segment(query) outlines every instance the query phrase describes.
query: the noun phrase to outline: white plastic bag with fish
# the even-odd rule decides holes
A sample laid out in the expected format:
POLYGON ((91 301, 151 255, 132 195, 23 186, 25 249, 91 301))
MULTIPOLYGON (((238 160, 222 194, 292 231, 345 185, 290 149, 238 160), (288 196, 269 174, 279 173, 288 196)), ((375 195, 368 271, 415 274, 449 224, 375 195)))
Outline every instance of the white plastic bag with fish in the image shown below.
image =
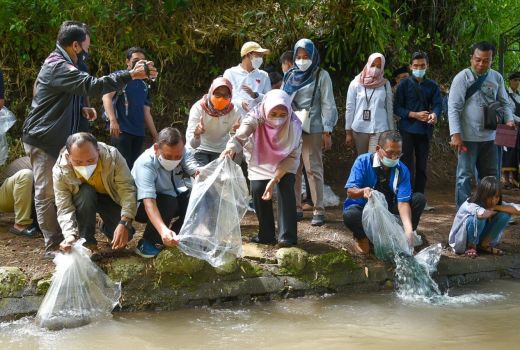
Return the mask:
POLYGON ((242 244, 240 226, 240 222, 247 210, 248 200, 248 188, 241 168, 228 157, 217 159, 200 169, 200 173, 195 179, 190 197, 185 220, 179 234, 180 238, 179 249, 188 255, 205 260, 213 266, 218 267, 235 258, 242 255, 242 244))
POLYGON ((7 131, 15 124, 16 118, 14 114, 4 106, 0 111, 0 165, 4 164, 8 158, 8 147, 6 135, 7 131))
POLYGON ((58 253, 53 261, 56 266, 56 270, 52 278, 52 282, 36 315, 36 323, 41 327, 53 330, 78 327, 100 319, 109 318, 114 307, 119 304, 119 300, 121 296, 121 283, 115 283, 94 263, 90 259, 89 250, 82 245, 85 240, 80 238, 73 246, 70 253, 58 253))
POLYGON ((362 217, 362 222, 364 230, 369 240, 373 243, 375 255, 380 259, 386 261, 393 261, 395 254, 404 253, 411 255, 412 253, 407 241, 404 231, 397 218, 388 210, 388 206, 384 194, 374 190, 363 210, 362 217))

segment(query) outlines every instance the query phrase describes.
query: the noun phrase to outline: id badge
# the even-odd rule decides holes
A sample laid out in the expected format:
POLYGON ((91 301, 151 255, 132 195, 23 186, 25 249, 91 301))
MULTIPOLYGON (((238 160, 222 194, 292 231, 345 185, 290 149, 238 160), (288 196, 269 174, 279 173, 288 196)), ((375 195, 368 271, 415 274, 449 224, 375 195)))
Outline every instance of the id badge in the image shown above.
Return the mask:
POLYGON ((369 110, 363 110, 363 121, 370 121, 371 117, 371 111, 369 110))

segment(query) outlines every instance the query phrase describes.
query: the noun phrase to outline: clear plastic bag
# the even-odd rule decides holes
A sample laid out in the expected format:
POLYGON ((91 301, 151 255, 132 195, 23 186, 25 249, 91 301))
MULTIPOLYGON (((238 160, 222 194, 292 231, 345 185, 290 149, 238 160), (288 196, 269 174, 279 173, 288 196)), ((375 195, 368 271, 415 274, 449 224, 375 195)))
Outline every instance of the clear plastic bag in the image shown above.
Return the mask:
POLYGON ((6 135, 7 131, 13 126, 16 121, 15 115, 9 110, 4 106, 0 111, 0 165, 4 164, 8 158, 8 145, 6 135))
POLYGON ((247 210, 248 200, 248 190, 245 178, 240 167, 228 157, 217 159, 200 169, 200 173, 194 181, 185 220, 179 234, 180 238, 179 248, 186 254, 206 261, 215 267, 221 266, 242 254, 242 244, 240 226, 240 222, 247 210))
POLYGON ((396 279, 398 291, 398 295, 402 298, 408 300, 421 299, 425 300, 437 297, 441 295, 440 289, 431 276, 436 270, 442 251, 442 245, 439 243, 425 248, 413 257, 402 253, 395 255, 396 271, 396 279))
POLYGON ((389 211, 385 197, 381 192, 374 190, 363 210, 362 217, 362 222, 365 233, 374 246, 375 255, 380 259, 388 262, 393 261, 395 254, 402 253, 410 255, 412 252, 409 246, 403 229, 399 223, 397 218, 389 211))
POLYGON ((82 245, 85 240, 80 238, 73 246, 70 253, 58 253, 53 261, 57 267, 52 279, 51 284, 36 315, 36 323, 41 327, 53 330, 57 330, 82 326, 94 321, 111 317, 111 312, 118 303, 121 296, 121 284, 113 282, 97 265, 90 260, 89 250, 82 245))

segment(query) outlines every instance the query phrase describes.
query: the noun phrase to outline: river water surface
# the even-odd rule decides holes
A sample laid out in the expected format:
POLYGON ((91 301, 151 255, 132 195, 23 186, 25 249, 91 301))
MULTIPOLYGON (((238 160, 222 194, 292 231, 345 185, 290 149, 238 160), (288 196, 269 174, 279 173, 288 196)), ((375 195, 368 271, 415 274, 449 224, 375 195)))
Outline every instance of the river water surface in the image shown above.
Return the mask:
POLYGON ((11 323, 0 323, 0 349, 101 349, 105 350, 162 349, 354 349, 520 349, 520 281, 500 280, 450 290, 449 294, 455 296, 447 298, 435 305, 422 302, 404 301, 391 292, 371 294, 341 295, 310 297, 226 308, 202 308, 156 313, 115 313, 112 319, 92 324, 80 328, 52 332, 39 329, 33 323, 33 318, 25 318, 11 323))

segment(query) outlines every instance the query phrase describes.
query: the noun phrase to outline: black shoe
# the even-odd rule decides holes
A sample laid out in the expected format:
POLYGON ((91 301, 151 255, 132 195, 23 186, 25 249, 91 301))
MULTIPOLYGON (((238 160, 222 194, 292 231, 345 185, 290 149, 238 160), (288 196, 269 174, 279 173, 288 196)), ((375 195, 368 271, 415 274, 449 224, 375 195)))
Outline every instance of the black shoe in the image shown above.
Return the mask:
POLYGON ((9 228, 9 232, 15 234, 15 235, 30 238, 34 238, 41 237, 42 235, 40 231, 35 227, 29 227, 22 230, 19 230, 14 227, 9 228))
POLYGON ((250 242, 253 243, 269 245, 274 245, 278 242, 276 240, 270 241, 261 241, 258 236, 257 236, 250 238, 250 242))
POLYGON ((296 243, 292 243, 287 241, 279 241, 277 245, 278 248, 284 248, 293 247, 297 245, 296 243))

